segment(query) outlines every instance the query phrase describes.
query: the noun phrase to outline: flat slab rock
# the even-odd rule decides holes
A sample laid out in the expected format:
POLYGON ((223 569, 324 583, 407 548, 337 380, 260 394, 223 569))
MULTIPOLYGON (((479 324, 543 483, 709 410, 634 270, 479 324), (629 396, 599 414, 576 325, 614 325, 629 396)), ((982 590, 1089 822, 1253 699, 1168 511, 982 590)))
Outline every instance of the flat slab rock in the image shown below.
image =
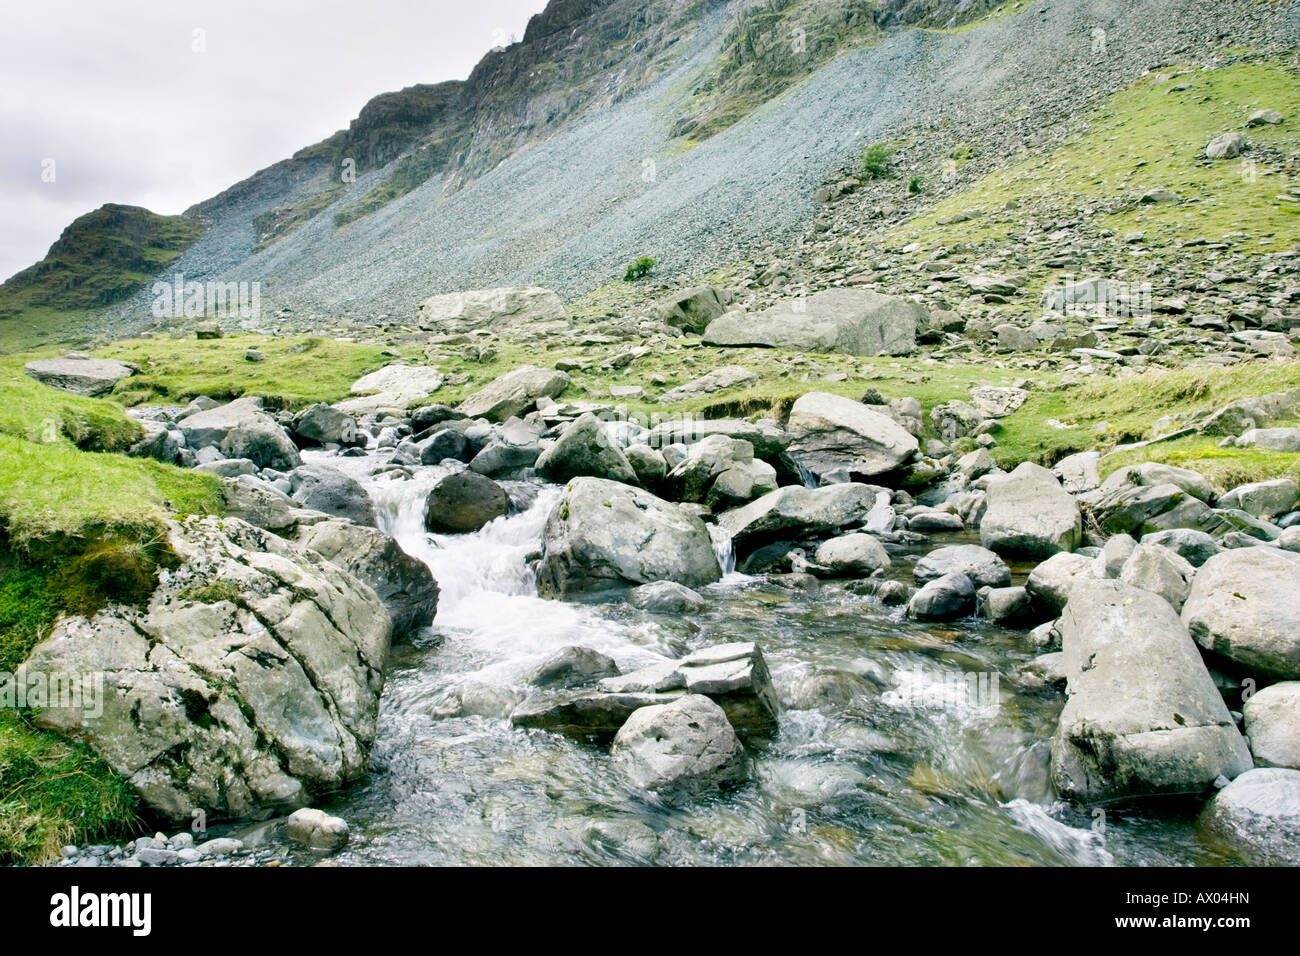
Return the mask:
POLYGON ((688 694, 709 697, 722 708, 732 726, 742 733, 764 732, 775 726, 780 705, 761 649, 752 642, 718 645, 693 653, 675 662, 669 661, 642 668, 625 675, 602 679, 593 690, 572 690, 534 696, 523 702, 510 716, 514 726, 543 729, 583 739, 606 740, 613 737, 631 713, 643 707, 670 703, 688 694))
POLYGON ((42 384, 61 390, 89 397, 97 397, 110 393, 118 381, 134 374, 135 370, 132 366, 114 360, 64 356, 59 358, 38 360, 27 363, 25 367, 26 374, 42 384))

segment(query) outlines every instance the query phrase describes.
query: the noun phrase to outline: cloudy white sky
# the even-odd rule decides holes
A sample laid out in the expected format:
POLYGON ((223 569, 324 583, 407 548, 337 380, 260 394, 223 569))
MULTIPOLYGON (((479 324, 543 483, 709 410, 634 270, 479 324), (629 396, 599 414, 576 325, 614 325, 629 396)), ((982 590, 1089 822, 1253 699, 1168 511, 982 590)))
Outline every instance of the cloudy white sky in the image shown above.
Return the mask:
POLYGON ((172 215, 345 126, 373 95, 413 84, 464 78, 488 48, 522 37, 528 18, 546 5, 543 0, 188 0, 6 0, 0 7, 0 281, 38 260, 72 219, 109 201, 143 206, 172 215), (42 180, 43 163, 53 159, 54 182, 42 180), (195 30, 201 30, 206 50, 196 53, 195 30))

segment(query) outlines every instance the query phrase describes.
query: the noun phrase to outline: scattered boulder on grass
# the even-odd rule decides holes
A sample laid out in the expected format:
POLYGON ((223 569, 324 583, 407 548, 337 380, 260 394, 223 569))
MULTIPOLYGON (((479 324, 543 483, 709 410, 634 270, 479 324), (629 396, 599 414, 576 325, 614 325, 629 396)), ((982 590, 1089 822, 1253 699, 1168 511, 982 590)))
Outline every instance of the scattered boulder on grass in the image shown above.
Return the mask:
POLYGON ((423 329, 445 335, 466 334, 481 330, 518 330, 535 331, 539 325, 550 324, 560 328, 568 325, 569 317, 561 299, 551 290, 538 287, 506 287, 492 289, 470 290, 434 295, 423 300, 417 308, 416 323, 423 329))
POLYGON ((655 310, 665 324, 692 333, 702 333, 712 320, 722 315, 732 296, 724 290, 720 291, 711 286, 703 285, 674 291, 655 302, 655 310))
POLYGON ((712 321, 704 332, 704 343, 719 346, 765 346, 817 352, 841 352, 854 355, 905 355, 916 351, 916 331, 929 322, 929 311, 923 304, 902 297, 887 295, 864 289, 832 288, 804 297, 786 299, 759 313, 729 312, 712 321))
POLYGON ((1057 627, 1062 638, 1069 692, 1052 745, 1052 778, 1059 792, 1072 799, 1095 800, 1146 794, 1198 792, 1208 790, 1221 775, 1230 779, 1252 767, 1249 751, 1184 625, 1168 602, 1158 596, 1115 580, 1092 580, 1075 585, 1057 627))
POLYGON ((534 407, 540 397, 555 398, 569 385, 569 376, 563 372, 531 366, 522 366, 499 377, 466 399, 457 407, 457 411, 469 418, 485 418, 494 422, 502 422, 513 416, 520 416, 534 407))
POLYGON ((95 359, 84 356, 65 356, 59 358, 45 359, 28 362, 25 367, 26 374, 41 383, 59 390, 90 397, 98 397, 109 394, 119 381, 134 374, 135 368, 125 363, 107 359, 95 359))

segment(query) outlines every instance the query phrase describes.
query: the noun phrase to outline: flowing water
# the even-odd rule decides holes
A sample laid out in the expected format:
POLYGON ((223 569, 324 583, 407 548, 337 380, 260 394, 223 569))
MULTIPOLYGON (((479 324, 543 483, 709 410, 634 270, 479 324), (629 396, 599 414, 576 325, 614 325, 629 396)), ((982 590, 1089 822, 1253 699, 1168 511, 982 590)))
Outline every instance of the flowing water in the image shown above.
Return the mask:
MULTIPOLYGON (((540 599, 527 560, 540 550, 542 527, 559 487, 507 485, 524 508, 468 536, 427 535, 421 522, 424 497, 446 469, 415 468, 413 478, 371 473, 375 458, 330 459, 363 482, 376 502, 381 527, 430 567, 442 591, 435 623, 408 643, 395 646, 368 777, 324 806, 350 821, 353 840, 338 862, 365 864, 1072 864, 1077 865, 1218 863, 1194 834, 1195 804, 1130 805, 1089 812, 1056 801, 1048 778, 1048 742, 1063 702, 1059 693, 1018 687, 1015 669, 1034 655, 1022 635, 972 620, 937 626, 906 621, 901 612, 830 582, 817 591, 789 590, 733 572, 729 542, 714 534, 725 578, 705 590, 709 607, 687 618, 647 614, 622 603, 586 604, 540 599), (526 694, 527 674, 561 646, 580 643, 612 656, 624 671, 715 644, 751 640, 761 645, 784 703, 778 729, 769 739, 747 741, 751 770, 745 786, 670 809, 630 795, 602 748, 544 732, 514 729, 503 715, 526 694), (866 675, 872 691, 833 706, 795 708, 802 679, 826 671, 866 675)), ((895 555, 894 576, 908 581, 916 554, 895 555)))

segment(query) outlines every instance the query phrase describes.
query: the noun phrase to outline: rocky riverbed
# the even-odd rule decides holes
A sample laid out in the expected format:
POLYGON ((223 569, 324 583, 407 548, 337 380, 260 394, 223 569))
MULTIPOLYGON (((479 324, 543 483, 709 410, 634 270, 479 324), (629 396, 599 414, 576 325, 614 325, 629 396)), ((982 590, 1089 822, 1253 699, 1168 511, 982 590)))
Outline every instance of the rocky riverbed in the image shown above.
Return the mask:
MULTIPOLYGON (((312 863, 582 863, 1179 864, 1297 862, 1297 622, 1290 597, 1300 579, 1300 489, 1286 479, 1216 493, 1199 474, 1167 465, 1136 465, 1099 480, 1093 467, 1023 465, 1004 473, 983 448, 960 456, 924 433, 918 404, 806 393, 783 420, 677 420, 646 428, 588 403, 565 402, 563 372, 522 367, 453 408, 431 404, 410 415, 344 405, 279 416, 251 401, 156 410, 139 453, 169 456, 225 476, 228 516, 176 522, 170 534, 181 565, 165 575, 147 608, 65 619, 28 662, 33 671, 95 660, 109 669, 110 696, 100 718, 49 707, 37 721, 83 738, 128 777, 157 818, 187 825, 197 811, 218 843, 162 834, 122 848, 68 848, 63 865, 204 865, 312 863)), ((984 421, 1015 413, 1019 390, 979 388, 968 407, 984 421)), ((395 365, 388 386, 409 384, 395 365)))

